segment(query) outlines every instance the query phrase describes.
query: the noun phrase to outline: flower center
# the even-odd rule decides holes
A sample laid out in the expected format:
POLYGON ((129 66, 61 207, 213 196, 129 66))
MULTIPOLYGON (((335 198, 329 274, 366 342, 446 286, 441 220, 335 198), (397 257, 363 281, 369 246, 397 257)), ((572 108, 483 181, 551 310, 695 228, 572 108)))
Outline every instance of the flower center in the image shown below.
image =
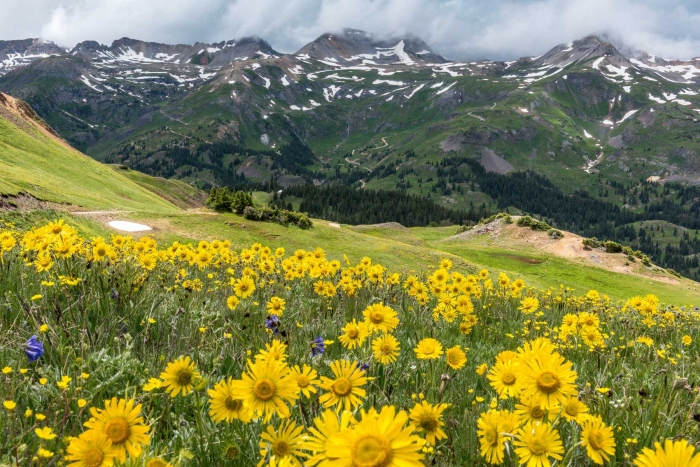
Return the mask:
POLYGON ((393 456, 393 452, 390 445, 383 436, 373 435, 367 435, 357 440, 351 454, 354 467, 385 467, 392 463, 393 456))
POLYGON ((566 409, 565 410, 568 415, 574 417, 578 416, 579 412, 578 406, 574 403, 571 403, 566 405, 566 409))
POLYGON ((382 344, 380 349, 383 355, 388 355, 392 353, 392 347, 388 344, 384 343, 386 344, 382 344))
POLYGON ((352 339, 353 339, 357 338, 359 334, 358 330, 353 328, 354 329, 349 329, 347 332, 347 336, 352 339))
POLYGON ((423 429, 428 432, 432 432, 437 428, 438 424, 437 419, 429 414, 421 415, 419 422, 419 426, 423 429))
POLYGON ((561 382, 558 376, 553 371, 546 370, 541 373, 537 376, 536 382, 538 389, 542 392, 546 394, 551 394, 557 391, 561 387, 561 382))
POLYGON ((530 413, 531 417, 535 419, 539 419, 543 418, 545 414, 544 409, 539 405, 535 405, 537 406, 533 406, 530 410, 530 413))
POLYGON ((184 368, 177 371, 176 377, 176 381, 179 386, 188 386, 192 383, 193 375, 192 371, 188 368, 184 368))
POLYGON ((289 444, 282 440, 279 440, 275 443, 274 443, 272 448, 275 453, 276 456, 280 457, 284 457, 289 451, 289 444))
POLYGON ((515 384, 516 380, 516 376, 513 372, 507 371, 509 372, 505 372, 502 376, 502 383, 509 386, 515 384))
POLYGON ((297 383, 300 388, 304 388, 308 386, 309 386, 309 380, 307 376, 302 374, 297 377, 297 383))
POLYGON ((152 459, 147 463, 147 467, 166 467, 167 465, 168 464, 164 461, 160 459, 152 459))
POLYGON ((85 453, 82 461, 85 466, 90 467, 97 467, 101 466, 104 459, 104 453, 101 449, 97 448, 92 448, 85 453))
POLYGON ((529 444, 530 451, 534 454, 539 456, 540 455, 544 454, 546 451, 546 447, 542 440, 538 439, 533 439, 529 444))
POLYGON ((331 387, 334 394, 338 396, 343 397, 347 396, 351 393, 352 389, 352 384, 348 378, 339 378, 333 383, 331 387))
POLYGON ((371 320, 374 324, 378 324, 382 322, 384 317, 383 313, 379 311, 373 311, 370 316, 371 320))
POLYGON ((120 417, 116 417, 111 419, 106 423, 104 431, 106 436, 115 444, 122 443, 129 438, 130 432, 130 427, 128 422, 124 418, 120 417))
POLYGON ((262 379, 255 383, 254 389, 254 393, 256 397, 264 401, 271 399, 275 394, 275 385, 271 380, 267 379, 262 379))
POLYGON ((594 430, 589 434, 588 439, 589 444, 593 449, 597 451, 602 449, 604 441, 603 433, 599 430, 594 430))
POLYGON ((225 407, 230 411, 232 411, 236 412, 240 410, 242 406, 242 402, 240 400, 232 398, 233 397, 229 396, 225 399, 224 403, 225 407))
POLYGON ((494 446, 498 445, 498 432, 496 428, 492 426, 485 431, 484 436, 486 440, 489 445, 494 446))

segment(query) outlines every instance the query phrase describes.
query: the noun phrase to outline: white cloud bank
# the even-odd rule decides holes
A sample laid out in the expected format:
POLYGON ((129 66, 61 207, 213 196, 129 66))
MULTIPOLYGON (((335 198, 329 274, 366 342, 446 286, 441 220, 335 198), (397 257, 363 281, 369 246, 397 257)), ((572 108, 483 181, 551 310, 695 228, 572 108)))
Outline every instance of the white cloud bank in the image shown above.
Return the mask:
POLYGON ((114 39, 126 36, 139 39, 170 43, 211 42, 251 35, 261 36, 282 52, 293 52, 322 33, 349 27, 366 30, 378 36, 388 36, 412 33, 422 38, 434 49, 448 58, 459 59, 487 58, 510 59, 543 53, 553 46, 593 34, 601 34, 621 43, 667 58, 690 58, 700 55, 700 6, 693 0, 494 0, 486 2, 482 0, 0 0, 0 39, 14 39, 40 36, 68 47, 87 39, 109 44, 114 39))

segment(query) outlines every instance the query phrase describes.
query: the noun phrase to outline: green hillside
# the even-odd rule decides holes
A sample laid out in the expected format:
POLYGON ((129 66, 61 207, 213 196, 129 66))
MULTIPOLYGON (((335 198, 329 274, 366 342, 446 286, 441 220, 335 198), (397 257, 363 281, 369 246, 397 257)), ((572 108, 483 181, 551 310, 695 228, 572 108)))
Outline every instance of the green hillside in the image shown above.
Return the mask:
POLYGON ((154 209, 164 212, 177 211, 176 206, 107 166, 84 155, 64 144, 45 130, 39 121, 32 120, 9 104, 0 104, 0 172, 0 193, 4 195, 16 195, 23 192, 43 201, 72 205, 87 209, 145 210, 154 209))

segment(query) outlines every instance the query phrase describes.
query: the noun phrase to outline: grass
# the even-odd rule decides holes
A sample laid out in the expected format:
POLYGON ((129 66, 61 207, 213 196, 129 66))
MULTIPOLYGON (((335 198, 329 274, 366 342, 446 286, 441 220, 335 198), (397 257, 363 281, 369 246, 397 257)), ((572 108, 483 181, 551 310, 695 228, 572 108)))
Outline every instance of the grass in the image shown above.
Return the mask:
POLYGON ((112 169, 52 139, 30 126, 22 129, 0 115, 0 170, 2 174, 0 181, 0 194, 14 195, 25 192, 41 200, 69 204, 88 209, 157 210, 164 212, 173 212, 177 210, 176 206, 119 173, 115 173, 112 169))
MULTIPOLYGON (((332 362, 345 362, 364 379, 352 381, 363 390, 353 404, 353 416, 362 420, 361 410, 419 411, 422 404, 450 404, 433 420, 446 434, 436 434, 433 448, 423 450, 418 437, 401 444, 403 453, 414 451, 418 460, 405 466, 487 466, 478 426, 491 408, 509 412, 527 403, 526 390, 538 398, 546 412, 544 420, 562 441, 561 455, 575 465, 588 465, 590 453, 579 443, 586 420, 567 409, 567 419, 550 395, 570 407, 570 396, 612 429, 608 439, 611 465, 621 465, 638 456, 642 448, 667 439, 697 439, 695 369, 700 349, 700 320, 695 312, 659 306, 651 296, 625 308, 592 294, 540 290, 531 283, 498 285, 499 276, 446 281, 464 301, 459 310, 438 307, 440 275, 419 274, 414 280, 434 287, 423 295, 401 285, 409 277, 380 269, 377 257, 364 271, 359 257, 344 265, 341 238, 354 253, 373 255, 379 243, 398 249, 400 242, 319 226, 309 231, 286 230, 287 238, 264 238, 261 226, 247 227, 230 250, 224 246, 212 257, 208 248, 139 241, 109 247, 97 238, 90 243, 65 229, 59 242, 54 225, 31 233, 5 227, 0 240, 0 343, 1 389, 0 464, 23 465, 58 464, 72 451, 70 438, 95 428, 84 424, 112 398, 132 400, 141 419, 131 424, 148 426, 151 439, 134 437, 127 465, 144 465, 155 457, 178 467, 255 465, 278 444, 262 442, 261 432, 275 432, 290 420, 308 433, 315 416, 338 417, 330 394, 344 380, 332 371, 332 362), (303 233, 307 251, 325 240, 327 259, 309 252, 301 264, 290 247, 284 256, 263 258, 264 248, 248 264, 239 246, 254 249, 253 242, 276 247, 279 242, 299 242, 303 233), (279 384, 268 421, 249 390, 241 387, 249 359, 257 372, 279 384), (344 348, 340 338, 352 335, 342 330, 354 320, 385 329, 360 338, 356 348, 344 348), (269 368, 286 375, 295 365, 313 370, 310 394, 297 394, 304 378, 288 377, 289 393, 269 368), (489 380, 509 381, 496 359, 512 365, 520 394, 506 394, 489 380), (37 361, 29 363, 24 343, 32 335, 43 344, 37 361), (433 359, 421 358, 426 339, 437 339, 443 348, 433 359), (541 373, 558 378, 557 392, 537 390, 541 373), (216 399, 245 419, 217 420, 216 399), (285 300, 276 325, 270 324, 268 306, 275 299, 285 300), (385 362, 378 343, 393 336, 393 357, 385 362), (48 270, 39 270, 45 240, 54 255, 48 270), (86 245, 68 258, 59 258, 58 245, 86 245), (169 364, 191 358, 191 370, 169 371, 169 364), (185 387, 176 395, 164 388, 170 378, 185 387), (232 393, 223 392, 219 383, 232 378, 232 393), (224 403, 227 397, 245 401, 243 407, 224 403), (238 286, 246 280, 256 285, 245 292, 238 286), (447 350, 462 357, 446 362, 447 350), (302 271, 293 277, 284 273, 287 268, 302 271), (38 243, 11 241, 37 237, 38 243), (99 256, 113 248, 112 259, 99 256), (579 324, 564 326, 573 316, 579 324), (316 278, 317 268, 328 272, 316 278), (367 370, 355 370, 359 361, 367 370)), ((192 235, 224 236, 240 218, 234 216, 176 217, 165 218, 192 235)), ((405 414, 387 420, 424 438, 431 424, 409 423, 405 414)), ((538 412, 527 408, 507 431, 525 437, 527 420, 538 412)), ((525 459, 506 437, 505 465, 518 465, 525 459)), ((33 221, 44 223, 41 212, 13 219, 23 228, 33 221)), ((445 229, 411 230, 415 237, 437 238, 445 229)), ((376 436, 395 436, 375 429, 365 418, 358 427, 376 436)), ((424 259, 423 270, 439 266, 432 257, 424 259)), ((469 273, 462 263, 454 263, 450 272, 469 273)), ((338 435, 352 444, 351 431, 338 435)), ((119 446, 115 431, 104 431, 119 446)), ((328 457, 338 457, 340 450, 327 450, 328 457)))

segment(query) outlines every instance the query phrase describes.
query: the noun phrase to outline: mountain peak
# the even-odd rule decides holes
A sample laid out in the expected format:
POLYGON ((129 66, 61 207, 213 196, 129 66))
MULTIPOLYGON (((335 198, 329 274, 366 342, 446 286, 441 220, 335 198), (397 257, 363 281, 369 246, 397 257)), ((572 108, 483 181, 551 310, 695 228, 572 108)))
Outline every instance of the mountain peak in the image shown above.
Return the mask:
POLYGON ((329 32, 323 34, 313 41, 297 51, 295 55, 304 56, 322 61, 351 65, 372 64, 400 64, 411 65, 425 63, 445 63, 445 59, 431 50, 423 40, 413 35, 408 35, 386 39, 375 39, 372 34, 362 30, 345 28, 338 34, 329 32))

